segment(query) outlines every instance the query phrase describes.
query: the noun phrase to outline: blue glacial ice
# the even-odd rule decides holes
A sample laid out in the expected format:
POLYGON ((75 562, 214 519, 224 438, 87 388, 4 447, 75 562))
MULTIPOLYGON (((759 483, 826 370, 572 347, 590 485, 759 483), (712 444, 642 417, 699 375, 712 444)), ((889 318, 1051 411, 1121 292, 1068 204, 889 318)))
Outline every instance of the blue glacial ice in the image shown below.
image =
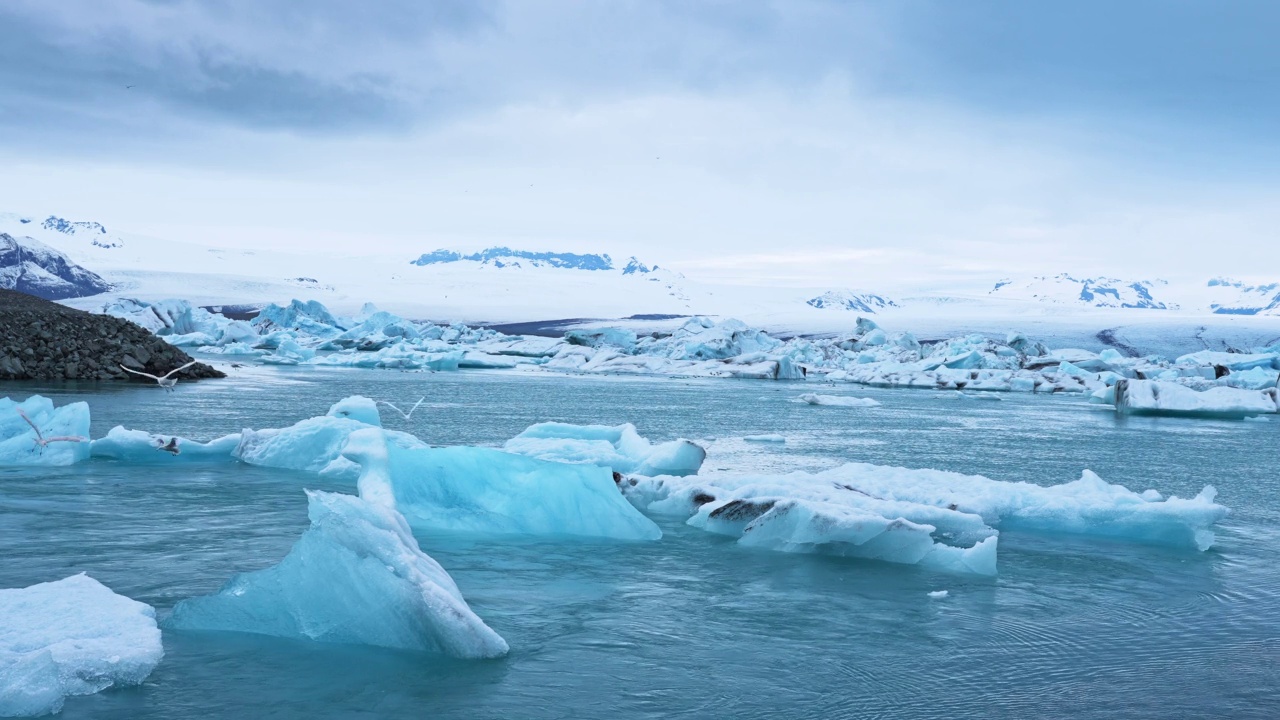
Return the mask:
POLYGON ((662 531, 622 497, 609 469, 593 465, 550 462, 487 448, 465 447, 430 448, 426 446, 407 448, 388 441, 381 431, 369 429, 351 434, 343 456, 360 466, 359 490, 361 497, 399 510, 414 528, 460 532, 591 537, 633 540, 657 540, 662 531))
MULTIPOLYGON (((358 431, 382 427, 375 401, 361 396, 353 396, 344 399, 332 406, 326 415, 307 419, 287 428, 243 431, 233 454, 235 458, 252 465, 313 472, 329 477, 353 480, 359 478, 360 470, 357 465, 341 455, 350 435, 358 431)), ((423 445, 414 437, 406 433, 385 430, 386 437, 396 444, 413 447, 423 445)))
POLYGON ((648 475, 691 475, 697 473, 706 457, 705 449, 689 440, 681 439, 655 445, 639 434, 631 423, 617 426, 583 425, 549 422, 533 425, 504 444, 505 451, 545 460, 569 463, 589 463, 609 468, 618 473, 648 475))
POLYGON ((132 464, 165 464, 177 462, 231 462, 235 460, 233 454, 241 440, 241 434, 232 434, 206 442, 201 442, 171 435, 158 434, 116 426, 104 437, 91 442, 91 456, 126 462, 132 464))
POLYGON ((153 607, 115 593, 89 576, 81 574, 20 589, 0 589, 0 717, 38 716, 59 712, 67 696, 94 694, 112 686, 138 685, 149 675, 164 655, 153 607))
POLYGON ((879 401, 869 398, 862 398, 811 393, 806 393, 799 396, 798 400, 811 405, 846 407, 877 407, 881 405, 879 401))
POLYGON ((55 409, 52 400, 35 394, 21 403, 7 398, 0 398, 0 466, 65 466, 87 459, 90 454, 89 432, 90 428, 90 410, 86 402, 74 402, 55 409))
POLYGON ((629 500, 645 511, 690 516, 689 524, 711 531, 739 537, 739 543, 792 552, 823 552, 914 564, 945 570, 994 574, 997 528, 1111 537, 1139 542, 1205 550, 1215 541, 1212 526, 1227 514, 1226 508, 1214 502, 1216 491, 1209 485, 1193 499, 1165 498, 1152 489, 1139 494, 1085 471, 1080 480, 1049 487, 997 481, 982 477, 928 469, 921 470, 850 463, 824 472, 767 476, 727 473, 691 477, 627 478, 621 485, 629 500))
POLYGON ((331 643, 360 644, 446 654, 461 658, 490 658, 507 654, 509 645, 470 609, 450 575, 419 547, 403 517, 393 509, 350 495, 308 491, 310 527, 278 565, 233 577, 217 594, 179 601, 164 627, 173 629, 245 632, 331 643))

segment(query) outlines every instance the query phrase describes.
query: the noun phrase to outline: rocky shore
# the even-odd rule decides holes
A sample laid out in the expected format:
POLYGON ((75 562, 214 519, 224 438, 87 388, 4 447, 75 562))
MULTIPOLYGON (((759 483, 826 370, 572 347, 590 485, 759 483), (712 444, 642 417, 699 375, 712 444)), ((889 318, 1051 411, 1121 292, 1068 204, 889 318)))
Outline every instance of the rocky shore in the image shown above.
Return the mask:
MULTIPOLYGON (((121 365, 152 374, 162 375, 193 360, 189 355, 140 327, 122 319, 80 311, 16 291, 0 289, 0 380, 49 379, 127 380, 150 382, 121 370, 121 365)), ((176 376, 184 380, 226 377, 223 373, 201 362, 176 376)))

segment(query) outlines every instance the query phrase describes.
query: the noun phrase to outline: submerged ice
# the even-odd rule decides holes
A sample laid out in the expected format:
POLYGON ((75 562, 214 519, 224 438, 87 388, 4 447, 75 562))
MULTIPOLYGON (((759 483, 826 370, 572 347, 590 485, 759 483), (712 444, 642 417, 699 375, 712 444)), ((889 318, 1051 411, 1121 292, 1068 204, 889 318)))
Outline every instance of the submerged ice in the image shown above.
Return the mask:
POLYGON ((81 574, 20 589, 0 589, 0 716, 11 717, 39 716, 59 712, 67 696, 94 694, 111 687, 140 684, 164 657, 154 610, 150 606, 115 593, 91 577, 81 574))
POLYGON ((403 517, 392 508, 347 495, 308 490, 310 527, 278 565, 232 578, 217 594, 180 601, 165 624, 166 628, 244 632, 333 643, 360 644, 441 653, 460 658, 490 658, 506 654, 509 645, 470 609, 450 575, 419 547, 403 517))

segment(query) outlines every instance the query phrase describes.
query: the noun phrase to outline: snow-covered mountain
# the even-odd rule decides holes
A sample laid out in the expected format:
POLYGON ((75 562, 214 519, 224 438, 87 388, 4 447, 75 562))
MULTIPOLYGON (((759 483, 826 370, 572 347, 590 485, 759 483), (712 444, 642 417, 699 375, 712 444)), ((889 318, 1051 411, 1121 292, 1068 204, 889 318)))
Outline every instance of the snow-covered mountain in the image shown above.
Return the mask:
POLYGON ((100 276, 78 265, 56 250, 30 237, 16 238, 8 234, 0 233, 0 288, 15 290, 47 299, 55 300, 96 295, 111 290, 111 285, 100 276))
MULTIPOLYGON (((583 254, 552 252, 539 252, 513 249, 506 247, 492 247, 481 251, 467 254, 445 249, 440 249, 422 255, 410 263, 419 266, 466 262, 499 268, 553 268, 592 271, 610 271, 615 269, 612 258, 607 254, 583 254)), ((622 270, 623 274, 647 274, 659 269, 656 265, 650 267, 631 256, 622 270)))
POLYGON ((881 295, 845 289, 846 290, 832 290, 807 300, 806 304, 817 309, 853 311, 864 313, 875 313, 880 310, 893 307, 898 307, 897 303, 881 295))
POLYGON ((1237 315, 1280 315, 1280 283, 1274 282, 1266 284, 1253 285, 1227 278, 1215 278, 1208 281, 1207 285, 1210 295, 1210 308, 1214 314, 1237 315))
POLYGON ((1179 304, 1162 299, 1159 295, 1167 291, 1168 283, 1163 280, 1124 280, 1103 277, 1079 279, 1064 273, 1052 276, 1039 276, 1026 280, 1005 279, 997 282, 988 294, 995 297, 1086 307, 1169 310, 1179 310, 1179 304))
MULTIPOLYGON (((123 248, 126 243, 119 236, 108 232, 106 228, 98 222, 86 221, 72 221, 52 215, 43 218, 9 213, 0 213, 0 231, 19 237, 30 237, 56 247, 69 255, 76 255, 75 250, 104 251, 123 248)), ((82 263, 84 258, 72 257, 82 263)))

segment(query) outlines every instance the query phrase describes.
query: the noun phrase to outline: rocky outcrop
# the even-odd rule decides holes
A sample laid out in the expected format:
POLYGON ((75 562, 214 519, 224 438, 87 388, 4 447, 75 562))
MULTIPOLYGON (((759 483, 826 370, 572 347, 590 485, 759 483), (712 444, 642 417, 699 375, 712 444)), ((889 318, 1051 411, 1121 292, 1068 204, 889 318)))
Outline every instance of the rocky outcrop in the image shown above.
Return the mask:
MULTIPOLYGON (((162 375, 191 361, 190 355, 126 320, 83 312, 16 291, 0 289, 0 379, 124 379, 151 382, 125 373, 119 365, 158 375, 162 375)), ((197 364, 176 376, 183 379, 226 377, 223 373, 205 364, 197 364)))
POLYGON ((69 260, 66 256, 54 249, 31 238, 17 238, 0 232, 0 289, 9 289, 52 300, 93 295, 108 291, 111 286, 104 279, 69 260))

